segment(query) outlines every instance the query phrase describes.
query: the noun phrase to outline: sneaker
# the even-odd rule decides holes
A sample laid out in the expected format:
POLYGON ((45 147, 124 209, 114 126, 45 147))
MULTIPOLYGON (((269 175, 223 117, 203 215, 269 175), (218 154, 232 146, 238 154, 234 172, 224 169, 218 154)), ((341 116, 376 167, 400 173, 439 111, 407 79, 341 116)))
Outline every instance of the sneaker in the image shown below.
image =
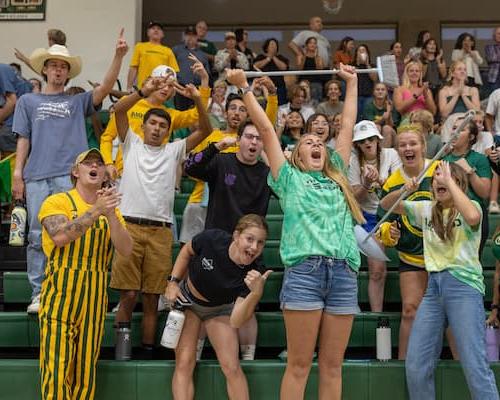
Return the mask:
POLYGON ((27 308, 27 312, 30 314, 36 314, 39 312, 40 304, 40 293, 33 298, 31 303, 27 308))
POLYGON ((491 201, 489 205, 489 213, 492 214, 499 214, 500 212, 500 207, 496 201, 491 201))
POLYGON ((117 313, 119 311, 120 307, 120 303, 116 303, 118 304, 112 309, 112 313, 117 313))
POLYGON ((169 309, 169 306, 167 301, 164 295, 160 295, 159 298, 158 302, 158 306, 157 310, 159 311, 163 311, 169 309))

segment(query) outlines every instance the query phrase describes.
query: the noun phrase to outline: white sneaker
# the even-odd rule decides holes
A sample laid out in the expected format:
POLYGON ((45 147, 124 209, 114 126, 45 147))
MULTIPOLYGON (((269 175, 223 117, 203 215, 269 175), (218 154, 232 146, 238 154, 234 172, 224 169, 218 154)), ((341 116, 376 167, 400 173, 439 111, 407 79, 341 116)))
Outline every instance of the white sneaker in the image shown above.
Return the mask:
POLYGON ((36 314, 39 312, 40 304, 40 293, 33 298, 31 303, 27 308, 27 312, 30 314, 36 314))
POLYGON ((117 313, 119 311, 120 307, 120 303, 116 303, 118 304, 112 309, 112 313, 117 313))
POLYGON ((499 214, 500 212, 500 207, 496 201, 491 201, 489 205, 489 213, 492 214, 499 214))
POLYGON ((169 306, 167 301, 164 295, 160 295, 159 298, 158 302, 158 306, 157 310, 159 311, 163 311, 169 309, 169 306))

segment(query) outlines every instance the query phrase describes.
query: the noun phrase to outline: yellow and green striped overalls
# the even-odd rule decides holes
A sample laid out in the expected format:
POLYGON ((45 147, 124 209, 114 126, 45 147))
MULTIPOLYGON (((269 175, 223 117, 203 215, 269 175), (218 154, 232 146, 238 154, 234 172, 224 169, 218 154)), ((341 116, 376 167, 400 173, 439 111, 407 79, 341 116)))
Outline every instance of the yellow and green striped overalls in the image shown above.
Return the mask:
MULTIPOLYGON (((113 249, 107 219, 101 215, 82 237, 62 247, 54 247, 47 261, 44 280, 41 291, 41 306, 39 315, 40 329, 40 364, 42 399, 94 399, 96 366, 103 334, 107 305, 107 270, 113 255, 113 249)), ((80 199, 78 208, 73 196, 68 192, 57 195, 66 195, 72 206, 72 220, 87 212, 89 206, 80 199)))

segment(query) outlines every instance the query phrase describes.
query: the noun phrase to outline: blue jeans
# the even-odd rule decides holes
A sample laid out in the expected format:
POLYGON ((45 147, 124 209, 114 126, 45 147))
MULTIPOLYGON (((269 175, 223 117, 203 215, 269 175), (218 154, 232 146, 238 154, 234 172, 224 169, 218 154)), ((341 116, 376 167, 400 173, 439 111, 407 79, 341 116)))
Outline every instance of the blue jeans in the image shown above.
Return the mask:
POLYGON ((435 389, 434 372, 442 347, 444 328, 449 325, 453 334, 468 387, 473 400, 498 400, 499 396, 493 373, 489 366, 486 355, 485 332, 485 316, 482 293, 453 277, 448 271, 430 273, 427 290, 417 312, 410 336, 406 361, 406 377, 410 400, 430 400, 435 399, 435 389))
POLYGON ((329 257, 319 256, 311 256, 300 263, 285 269, 280 297, 281 309, 286 310, 293 310, 308 311, 321 309, 330 314, 339 315, 350 315, 359 313, 357 294, 357 273, 349 267, 345 260, 340 260, 329 257))
POLYGON ((32 298, 40 293, 45 269, 46 258, 43 252, 41 244, 42 227, 38 219, 38 215, 42 204, 49 195, 70 190, 73 186, 70 179, 70 175, 56 177, 26 182, 25 186, 26 190, 27 216, 29 227, 28 236, 27 259, 27 269, 28 277, 32 290, 32 298))

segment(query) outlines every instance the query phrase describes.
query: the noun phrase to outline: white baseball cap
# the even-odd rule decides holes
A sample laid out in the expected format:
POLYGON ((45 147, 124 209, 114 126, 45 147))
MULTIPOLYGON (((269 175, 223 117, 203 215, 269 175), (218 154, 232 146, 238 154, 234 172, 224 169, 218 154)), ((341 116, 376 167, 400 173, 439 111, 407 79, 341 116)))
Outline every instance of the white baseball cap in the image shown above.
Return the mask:
POLYGON ((354 127, 353 142, 361 141, 367 138, 375 136, 382 140, 383 138, 376 125, 373 121, 365 120, 358 122, 354 127))
POLYGON ((153 69, 152 74, 151 72, 151 77, 155 77, 159 78, 166 77, 169 73, 175 81, 177 78, 175 70, 169 66, 165 65, 159 65, 153 69))

